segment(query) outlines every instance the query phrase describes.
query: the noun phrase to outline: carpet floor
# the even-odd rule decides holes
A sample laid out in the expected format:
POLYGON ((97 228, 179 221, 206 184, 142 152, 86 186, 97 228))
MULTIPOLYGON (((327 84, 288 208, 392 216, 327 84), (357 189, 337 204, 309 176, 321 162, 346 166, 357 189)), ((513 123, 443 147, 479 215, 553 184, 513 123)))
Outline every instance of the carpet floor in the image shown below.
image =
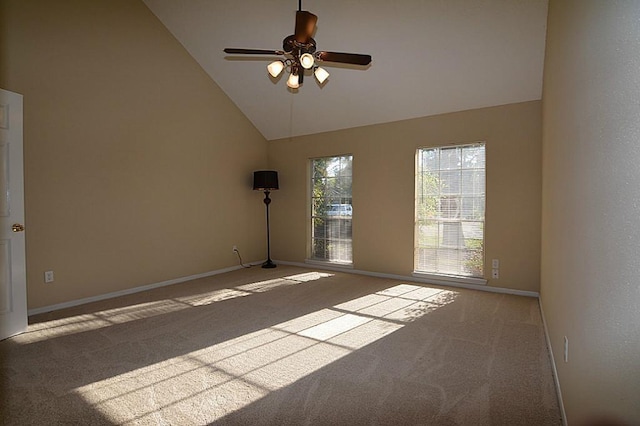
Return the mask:
POLYGON ((273 269, 247 269, 31 317, 28 332, 0 342, 0 423, 6 425, 76 424, 83 425, 499 425, 562 425, 537 299, 286 266, 273 269))

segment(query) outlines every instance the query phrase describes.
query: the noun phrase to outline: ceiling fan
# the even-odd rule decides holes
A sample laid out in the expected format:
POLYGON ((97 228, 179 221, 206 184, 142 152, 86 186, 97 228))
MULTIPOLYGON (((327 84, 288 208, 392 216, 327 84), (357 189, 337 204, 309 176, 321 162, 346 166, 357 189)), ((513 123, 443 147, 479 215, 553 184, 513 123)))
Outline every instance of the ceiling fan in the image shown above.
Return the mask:
POLYGON ((316 42, 312 37, 316 28, 317 16, 301 9, 301 0, 299 0, 296 14, 295 33, 284 38, 282 50, 251 49, 235 48, 225 48, 224 52, 228 54, 236 54, 284 56, 284 60, 276 60, 267 66, 268 71, 275 79, 286 68, 291 72, 286 85, 293 89, 297 89, 303 82, 305 70, 313 70, 315 76, 319 83, 323 84, 330 75, 326 70, 318 66, 316 62, 330 62, 365 66, 371 63, 371 55, 338 52, 316 51, 316 42))

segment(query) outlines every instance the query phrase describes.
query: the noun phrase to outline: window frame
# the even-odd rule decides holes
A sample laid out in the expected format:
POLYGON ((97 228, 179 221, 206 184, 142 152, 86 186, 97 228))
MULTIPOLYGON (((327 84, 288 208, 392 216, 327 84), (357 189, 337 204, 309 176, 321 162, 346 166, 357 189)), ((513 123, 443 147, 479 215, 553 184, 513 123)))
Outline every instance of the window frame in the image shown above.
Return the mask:
MULTIPOLYGON (((353 221, 353 172, 354 156, 350 153, 315 157, 309 159, 307 163, 307 214, 307 223, 306 227, 307 233, 307 254, 305 262, 309 264, 328 265, 340 268, 353 269, 353 229, 352 225, 353 221), (339 220, 350 220, 349 225, 351 229, 351 238, 348 240, 351 247, 350 256, 351 260, 337 260, 325 259, 314 256, 314 223, 314 219, 327 219, 330 215, 320 216, 314 216, 314 184, 315 180, 314 173, 314 162, 318 160, 343 158, 344 157, 349 157, 351 162, 351 192, 350 197, 339 197, 342 198, 351 198, 351 214, 348 219, 342 218, 336 218, 339 220)), ((324 237, 326 241, 332 239, 324 237)), ((325 200, 330 199, 325 196, 325 200)))
MULTIPOLYGON (((487 141, 476 141, 469 143, 459 143, 435 146, 425 146, 417 148, 415 154, 414 187, 414 211, 413 274, 416 277, 429 279, 433 281, 440 281, 444 284, 454 282, 478 285, 486 285, 487 281, 486 276, 486 224, 487 188, 487 141), (421 248, 427 248, 420 245, 421 232, 417 229, 421 222, 419 214, 420 206, 418 202, 423 193, 419 186, 420 182, 419 177, 420 173, 425 171, 420 163, 422 151, 434 150, 438 151, 455 148, 468 148, 470 147, 483 147, 484 155, 484 164, 482 169, 484 174, 483 185, 483 208, 482 220, 466 220, 461 217, 454 223, 475 222, 481 223, 482 234, 481 243, 481 259, 482 275, 475 276, 441 272, 434 270, 427 270, 419 269, 418 252, 421 248)), ((442 194, 442 188, 439 182, 437 195, 438 201, 438 223, 444 223, 440 214, 442 194)), ((437 171, 440 177, 444 171, 449 169, 443 169, 441 164, 438 164, 437 171)), ((469 168, 465 168, 461 165, 453 170, 461 173, 469 168)), ((442 246, 439 232, 437 246, 432 247, 439 250, 442 246)), ((462 186, 460 186, 457 197, 462 198, 462 186)), ((477 197, 476 192, 469 197, 477 197)), ((458 257, 458 269, 461 261, 458 257)))

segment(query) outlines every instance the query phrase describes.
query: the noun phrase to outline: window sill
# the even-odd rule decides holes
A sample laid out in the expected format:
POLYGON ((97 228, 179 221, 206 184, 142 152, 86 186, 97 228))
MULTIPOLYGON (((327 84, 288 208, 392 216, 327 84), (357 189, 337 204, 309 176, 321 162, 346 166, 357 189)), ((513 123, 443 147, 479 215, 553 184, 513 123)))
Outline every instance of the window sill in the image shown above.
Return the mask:
POLYGON ((336 262, 311 259, 305 259, 305 264, 315 265, 334 268, 341 269, 353 269, 353 264, 351 263, 336 262))
POLYGON ((412 276, 414 277, 427 280, 434 284, 438 284, 447 285, 452 283, 463 284, 479 285, 483 285, 483 286, 487 284, 487 280, 483 278, 466 277, 460 276, 444 275, 428 274, 430 273, 419 272, 413 271, 412 276))

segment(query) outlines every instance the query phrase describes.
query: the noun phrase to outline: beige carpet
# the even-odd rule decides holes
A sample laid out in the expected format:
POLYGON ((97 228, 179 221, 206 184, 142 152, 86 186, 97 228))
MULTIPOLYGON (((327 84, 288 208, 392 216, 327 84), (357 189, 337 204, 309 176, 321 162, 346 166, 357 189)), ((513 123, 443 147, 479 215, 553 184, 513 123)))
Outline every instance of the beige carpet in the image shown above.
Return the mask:
POLYGON ((270 270, 253 268, 30 318, 29 332, 0 343, 1 377, 0 417, 3 425, 71 424, 92 425, 312 424, 317 425, 557 425, 561 422, 537 299, 411 283, 347 274, 283 266, 270 270))

